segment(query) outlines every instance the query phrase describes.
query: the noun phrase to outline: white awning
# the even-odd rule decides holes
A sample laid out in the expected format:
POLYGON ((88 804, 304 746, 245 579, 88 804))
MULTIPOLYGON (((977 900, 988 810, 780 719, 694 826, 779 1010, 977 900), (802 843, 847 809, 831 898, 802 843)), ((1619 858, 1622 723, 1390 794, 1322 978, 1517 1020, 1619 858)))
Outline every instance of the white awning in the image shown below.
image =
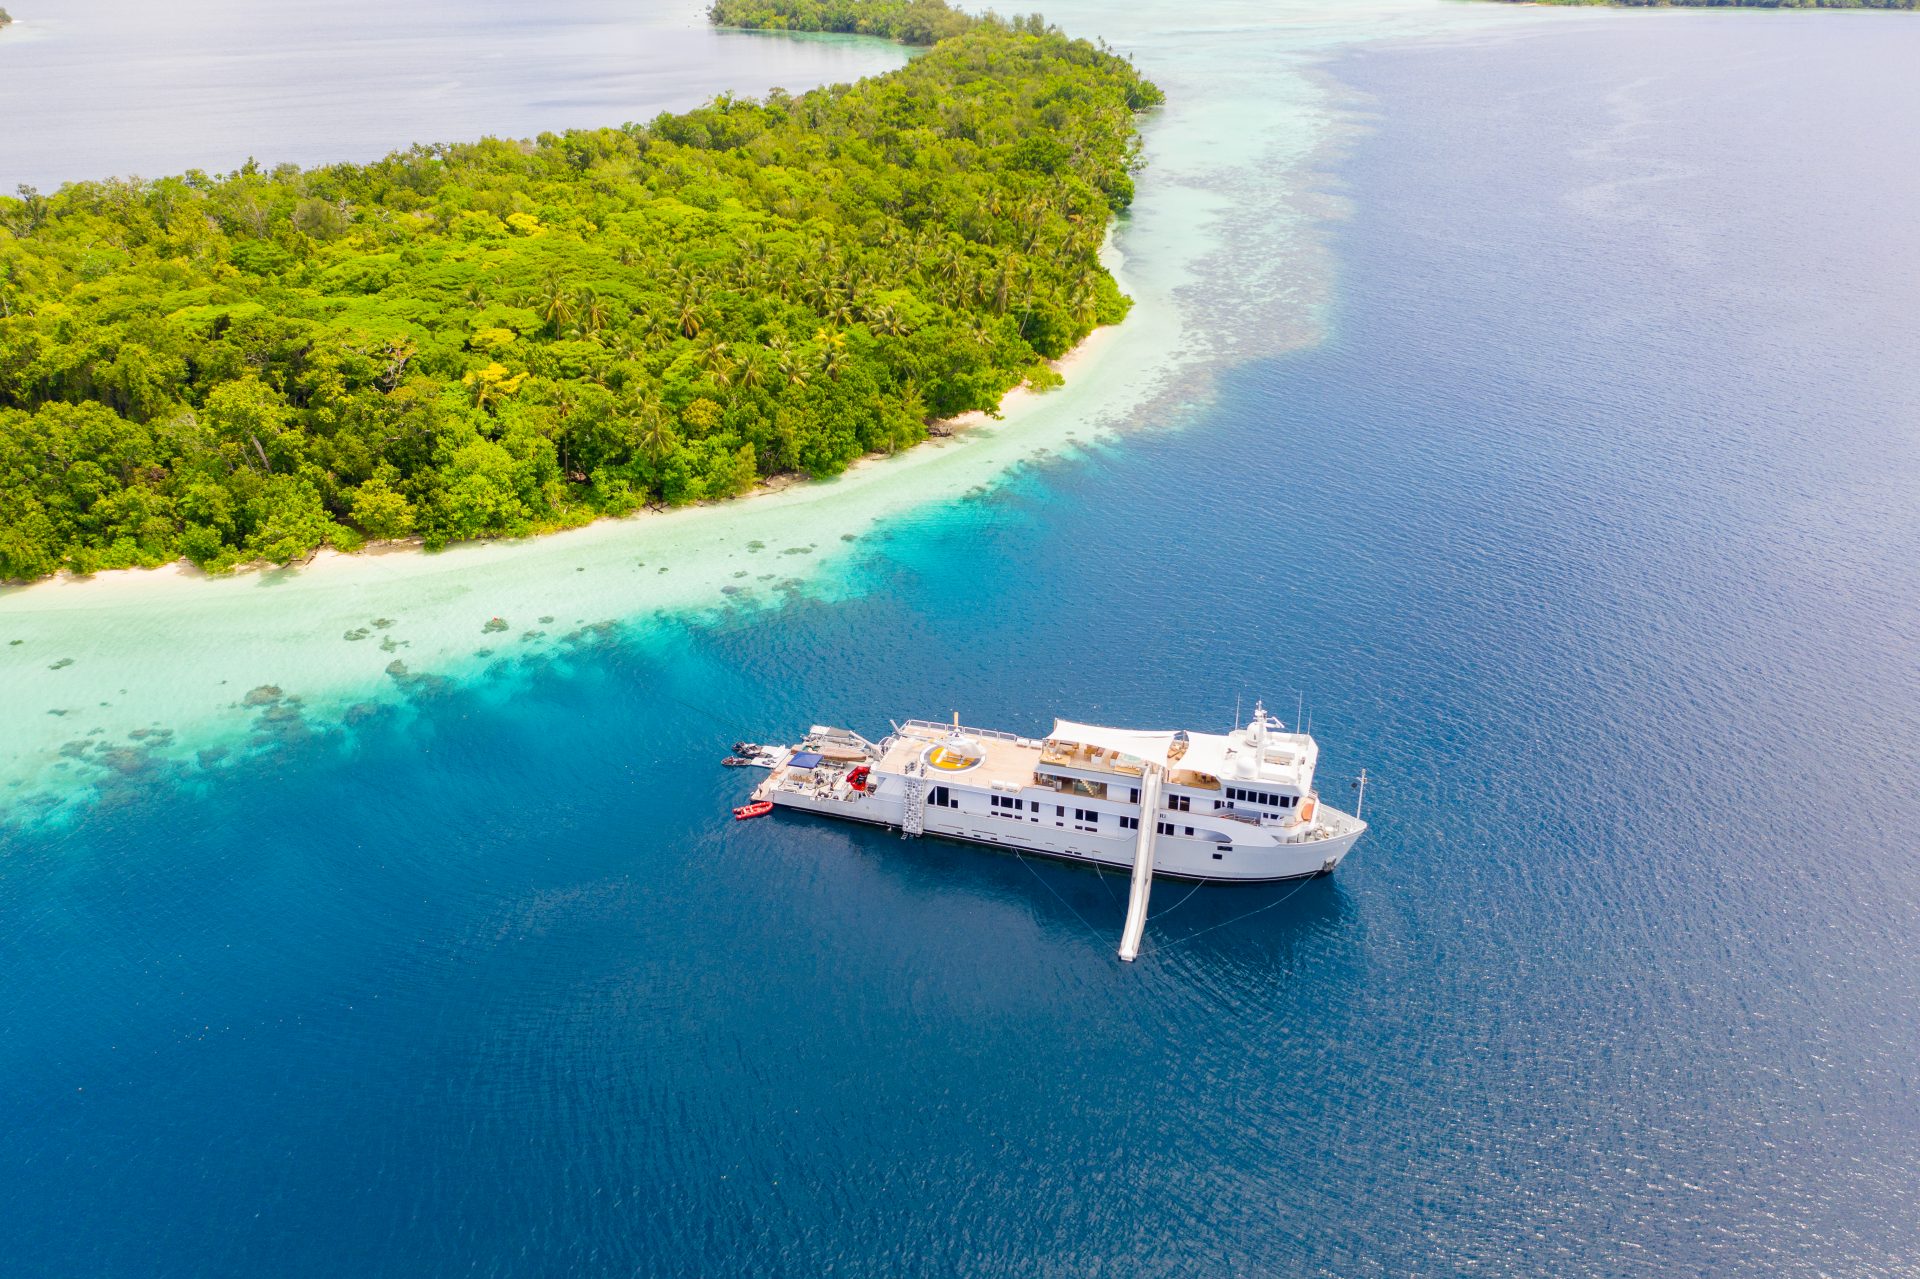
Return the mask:
POLYGON ((1174 739, 1174 733, 1117 729, 1057 720, 1047 740, 1106 750, 1158 765, 1164 764, 1167 752, 1174 739))
POLYGON ((1233 757, 1234 745, 1228 736, 1203 733, 1189 733, 1187 748, 1182 757, 1167 766, 1172 770, 1184 770, 1224 779, 1239 775, 1236 768, 1237 758, 1233 757))

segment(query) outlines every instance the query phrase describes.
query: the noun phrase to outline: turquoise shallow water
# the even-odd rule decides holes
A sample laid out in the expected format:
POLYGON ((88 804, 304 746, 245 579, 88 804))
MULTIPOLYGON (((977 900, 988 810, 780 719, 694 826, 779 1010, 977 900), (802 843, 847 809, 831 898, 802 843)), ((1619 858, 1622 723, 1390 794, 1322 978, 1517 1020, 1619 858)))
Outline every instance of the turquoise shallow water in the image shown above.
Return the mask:
MULTIPOLYGON (((971 471, 954 499, 887 507, 785 588, 683 614, 639 613, 528 653, 410 682, 353 714, 249 708, 263 745, 220 766, 128 760, 99 800, 1 833, 0 1251, 20 1274, 1081 1274, 1910 1275, 1915 1267, 1920 779, 1920 503, 1912 176, 1900 167, 1920 33, 1903 15, 1608 15, 1372 48, 1321 62, 1318 179, 1282 182, 1205 128, 1221 99, 1170 115, 1154 139, 1174 193, 1119 234, 1184 372, 1080 422, 1041 423, 1050 452, 971 471), (1364 763, 1374 830, 1336 877, 1301 888, 1162 890, 1141 963, 1115 962, 1123 881, 806 821, 726 822, 741 779, 709 764, 733 738, 920 713, 1032 729, 1051 716, 1223 726, 1238 694, 1290 705, 1307 696, 1331 795, 1364 763), (1281 274, 1272 219, 1298 216, 1328 274, 1281 274), (1155 274, 1161 225, 1202 224, 1206 251, 1155 274)), ((1242 62, 1272 31, 1162 26, 1175 78, 1237 94, 1264 74, 1242 62)))

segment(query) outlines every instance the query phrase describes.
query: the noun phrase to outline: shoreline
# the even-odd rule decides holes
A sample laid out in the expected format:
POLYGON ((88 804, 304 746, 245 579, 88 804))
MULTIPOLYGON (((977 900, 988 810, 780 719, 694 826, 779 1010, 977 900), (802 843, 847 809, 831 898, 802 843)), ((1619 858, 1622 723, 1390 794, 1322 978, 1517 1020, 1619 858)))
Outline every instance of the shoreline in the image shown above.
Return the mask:
MULTIPOLYGON (((451 544, 439 551, 427 551, 419 537, 367 543, 361 550, 349 552, 322 545, 306 560, 279 566, 263 560, 210 574, 183 558, 155 566, 110 569, 79 575, 67 570, 29 582, 0 582, 0 607, 35 596, 69 595, 90 590, 107 600, 118 589, 172 579, 217 582, 264 578, 275 573, 297 576, 338 573, 345 566, 368 563, 399 555, 431 556, 460 549, 542 544, 590 529, 623 523, 642 523, 695 511, 720 511, 749 507, 755 502, 793 492, 811 490, 882 463, 943 447, 1050 395, 1066 390, 1065 385, 1037 391, 1024 381, 1005 392, 995 410, 974 410, 929 424, 927 437, 897 454, 871 453, 857 458, 838 474, 817 480, 795 472, 769 477, 735 497, 674 507, 645 507, 627 514, 599 516, 582 524, 514 538, 475 539, 451 544)), ((1097 355, 1127 321, 1097 327, 1064 355, 1047 365, 1065 381, 1097 355)))

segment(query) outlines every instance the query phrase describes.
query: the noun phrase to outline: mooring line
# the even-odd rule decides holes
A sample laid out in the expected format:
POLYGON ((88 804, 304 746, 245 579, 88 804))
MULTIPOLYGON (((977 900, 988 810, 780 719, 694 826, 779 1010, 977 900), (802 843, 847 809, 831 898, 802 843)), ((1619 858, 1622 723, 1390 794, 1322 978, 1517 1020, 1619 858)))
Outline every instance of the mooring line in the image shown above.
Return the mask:
POLYGON ((1310 876, 1305 878, 1286 894, 1274 901, 1245 913, 1195 931, 1170 942, 1155 942, 1154 951, 1172 949, 1191 941, 1208 932, 1240 922, 1283 905, 1312 882, 1314 877, 1310 876))
POLYGON ((1203 879, 1195 882, 1188 892, 1172 906, 1157 914, 1156 918, 1165 918, 1187 902, 1199 889, 1211 882, 1203 879))
POLYGON ((1097 940, 1103 936, 1049 883, 1027 862, 1018 847, 1009 846, 1023 866, 1067 908, 1097 940))

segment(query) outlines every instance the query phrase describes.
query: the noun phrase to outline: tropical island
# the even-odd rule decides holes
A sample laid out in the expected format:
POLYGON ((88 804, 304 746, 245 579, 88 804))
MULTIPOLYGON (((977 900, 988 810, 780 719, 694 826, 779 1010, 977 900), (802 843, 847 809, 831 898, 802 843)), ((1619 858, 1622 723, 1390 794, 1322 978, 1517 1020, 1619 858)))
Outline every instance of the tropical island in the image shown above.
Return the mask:
POLYGON ((14 21, 5 8, 0 8, 0 29, 10 24, 14 21))
POLYGON ((710 13, 715 24, 868 32, 929 47, 896 72, 763 102, 723 95, 700 109, 619 127, 411 148, 372 163, 87 182, 0 198, 0 580, 188 561, 212 571, 415 536, 427 546, 560 529, 639 509, 740 495, 769 475, 831 476, 862 456, 914 445, 938 419, 995 407, 1010 388, 1055 377, 1047 365, 1130 305, 1098 258, 1109 222, 1130 203, 1139 155, 1136 115, 1162 97, 1125 59, 1032 19, 971 18, 935 0, 722 0, 710 13))

